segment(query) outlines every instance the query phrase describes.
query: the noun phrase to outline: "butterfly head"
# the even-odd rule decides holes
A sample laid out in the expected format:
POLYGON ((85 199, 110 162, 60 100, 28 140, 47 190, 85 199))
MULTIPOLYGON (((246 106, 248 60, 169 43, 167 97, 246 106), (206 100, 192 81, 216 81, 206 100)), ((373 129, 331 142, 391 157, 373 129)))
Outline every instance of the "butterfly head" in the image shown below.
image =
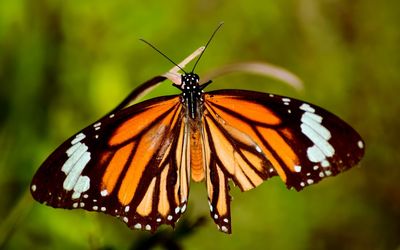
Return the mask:
POLYGON ((181 88, 182 90, 195 88, 199 86, 199 77, 197 74, 193 73, 186 73, 182 75, 181 76, 181 88))

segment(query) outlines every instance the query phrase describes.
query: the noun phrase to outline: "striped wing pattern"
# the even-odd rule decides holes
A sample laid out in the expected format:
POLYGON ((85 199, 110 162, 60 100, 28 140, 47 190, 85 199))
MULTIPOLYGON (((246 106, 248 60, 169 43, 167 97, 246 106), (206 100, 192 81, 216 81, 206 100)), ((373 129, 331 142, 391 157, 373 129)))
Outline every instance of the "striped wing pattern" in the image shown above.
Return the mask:
POLYGON ((244 192, 257 186, 270 177, 277 175, 285 182, 288 188, 294 188, 299 191, 305 187, 318 182, 326 177, 335 175, 348 169, 358 163, 364 153, 364 143, 356 131, 336 116, 323 109, 302 101, 276 95, 242 90, 219 90, 205 94, 204 123, 207 164, 207 186, 211 215, 220 230, 227 233, 231 233, 230 215, 230 199, 228 182, 230 179, 244 192))
POLYGON ((164 224, 174 225, 186 208, 189 188, 189 178, 190 174, 187 164, 183 160, 187 155, 186 148, 182 147, 185 143, 182 109, 178 95, 171 97, 162 97, 138 104, 104 118, 84 129, 61 145, 42 165, 34 177, 31 186, 31 193, 35 199, 53 207, 60 207, 69 209, 80 208, 91 211, 98 211, 118 217, 131 228, 155 231, 159 225, 164 224))
POLYGON ((215 106, 210 100, 205 103, 204 122, 204 128, 205 156, 207 164, 206 173, 206 182, 211 215, 220 230, 227 233, 231 233, 230 202, 229 188, 228 181, 231 180, 243 191, 249 190, 259 185, 265 180, 272 176, 276 175, 269 161, 261 151, 261 149, 251 137, 237 128, 225 122, 215 108, 215 106))
POLYGON ((179 96, 160 97, 137 104, 108 115, 84 129, 66 141, 43 163, 32 180, 31 193, 35 199, 50 206, 70 209, 79 208, 106 213, 118 217, 131 228, 154 231, 162 224, 174 225, 187 207, 190 177, 195 181, 205 180, 211 216, 221 232, 232 233, 231 225, 229 184, 230 180, 243 191, 253 189, 269 178, 279 175, 288 188, 294 188, 298 191, 327 177, 336 175, 357 164, 364 154, 364 143, 358 133, 336 116, 317 106, 298 100, 271 94, 240 90, 220 90, 206 93, 200 109, 201 116, 197 122, 189 118, 187 109, 179 96))
POLYGON ((206 109, 214 112, 223 126, 231 126, 252 138, 263 154, 273 167, 268 170, 272 173, 277 173, 286 184, 289 189, 293 187, 298 191, 311 184, 317 183, 322 179, 329 176, 333 176, 348 169, 358 163, 364 153, 364 142, 355 130, 336 116, 321 108, 311 104, 291 98, 251 91, 237 90, 220 90, 206 93, 206 109))

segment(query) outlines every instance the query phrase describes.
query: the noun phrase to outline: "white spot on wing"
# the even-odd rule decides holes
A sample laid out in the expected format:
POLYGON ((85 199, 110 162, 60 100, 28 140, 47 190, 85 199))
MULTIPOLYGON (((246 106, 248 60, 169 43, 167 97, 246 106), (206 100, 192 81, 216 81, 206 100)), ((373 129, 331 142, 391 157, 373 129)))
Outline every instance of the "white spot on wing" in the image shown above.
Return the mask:
POLYGON ((222 226, 221 229, 221 231, 226 232, 228 232, 228 228, 226 226, 222 226))
POLYGON ((77 192, 81 193, 85 192, 89 189, 90 185, 90 180, 88 176, 79 176, 79 177, 74 187, 74 191, 77 192))
MULTIPOLYGON (((63 165, 61 169, 64 173, 68 175, 71 170, 85 152, 87 152, 88 148, 85 144, 83 144, 79 143, 79 146, 76 148, 74 150, 66 161, 63 165)), ((70 149, 74 147, 73 145, 70 149)), ((67 151, 67 156, 68 154, 68 149, 67 151)))
POLYGON ((307 151, 307 155, 310 161, 315 163, 323 161, 325 158, 325 156, 321 150, 315 145, 312 145, 314 146, 308 148, 307 151))
POLYGON ((72 199, 76 199, 80 198, 81 194, 80 192, 73 192, 72 196, 71 197, 72 199))
POLYGON ((105 189, 103 190, 102 190, 100 194, 102 194, 100 195, 104 197, 108 195, 108 191, 105 189))
POLYGON ((186 209, 186 204, 184 204, 181 209, 181 213, 184 213, 186 209))
POLYGON ((83 144, 79 142, 75 144, 70 147, 66 152, 67 156, 69 157, 83 144))
POLYGON ((364 148, 364 144, 363 141, 360 140, 360 142, 359 140, 357 144, 360 149, 364 148))
POLYGON ((76 143, 81 141, 82 140, 86 137, 83 133, 80 133, 76 135, 76 136, 71 142, 72 145, 76 144, 76 143))
POLYGON ((310 106, 309 104, 303 103, 300 107, 301 110, 313 113, 315 112, 315 109, 310 106))
POLYGON ((88 152, 84 152, 83 154, 75 164, 71 170, 68 174, 63 184, 63 188, 68 191, 72 190, 77 182, 83 170, 86 165, 90 160, 90 153, 88 152))
MULTIPOLYGON (((307 155, 309 160, 314 163, 320 163, 322 167, 328 167, 331 163, 325 158, 334 156, 335 150, 332 145, 328 142, 332 135, 328 129, 321 124, 323 119, 320 115, 314 113, 315 109, 308 104, 304 103, 300 106, 300 109, 305 111, 301 118, 301 125, 300 125, 302 133, 311 141, 315 144, 307 149, 307 155)), ((318 169, 318 166, 314 166, 314 170, 318 169)))
POLYGON ((322 118, 321 116, 314 113, 309 112, 305 112, 303 115, 303 117, 310 119, 318 123, 321 123, 323 119, 322 118))
POLYGON ((294 170, 297 172, 301 172, 301 166, 297 165, 295 167, 294 165, 294 170))
MULTIPOLYGON (((318 122, 309 115, 312 115, 317 116, 317 115, 310 113, 306 112, 303 116, 302 115, 301 122, 307 125, 318 134, 325 140, 327 141, 331 138, 331 134, 329 130, 328 130, 318 122)), ((321 119, 322 121, 322 118, 321 119)))
POLYGON ((321 162, 321 166, 325 168, 330 166, 330 164, 326 159, 321 162))
POLYGON ((32 191, 35 192, 37 188, 36 185, 32 185, 31 188, 32 191))
POLYGON ((315 145, 316 146, 322 151, 324 155, 329 157, 333 156, 335 151, 333 147, 319 134, 308 125, 303 123, 301 125, 301 129, 302 133, 306 135, 315 145))

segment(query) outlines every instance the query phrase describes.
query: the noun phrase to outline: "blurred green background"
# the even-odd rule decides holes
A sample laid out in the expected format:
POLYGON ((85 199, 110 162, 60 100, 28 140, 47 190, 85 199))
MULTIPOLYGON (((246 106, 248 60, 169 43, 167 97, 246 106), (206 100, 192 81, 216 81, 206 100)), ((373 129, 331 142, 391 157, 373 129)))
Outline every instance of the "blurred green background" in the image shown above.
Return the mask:
MULTIPOLYGON (((289 0, 273 1, 251 0, 214 1, 210 0, 128 1, 109 1, 1 0, 0 6, 0 247, 7 249, 134 249, 152 242, 161 250, 168 240, 171 246, 186 249, 303 249, 400 249, 400 117, 399 85, 400 81, 400 1, 352 0, 289 0), (216 79, 210 88, 239 88, 278 93, 310 101, 335 113, 351 124, 365 139, 367 147, 366 154, 359 167, 300 192, 287 190, 277 177, 244 194, 234 188, 232 207, 233 235, 226 235, 217 231, 209 215, 204 183, 192 185, 189 207, 180 224, 181 228, 176 235, 168 228, 161 228, 164 241, 152 238, 145 232, 131 231, 121 222, 109 216, 77 210, 70 211, 43 206, 33 201, 28 191, 31 178, 44 159, 64 140, 114 107, 137 85, 171 68, 171 64, 137 39, 144 38, 156 45, 174 60, 179 61, 204 43, 220 21, 226 21, 196 69, 200 75, 225 64, 250 60, 265 61, 281 66, 297 74, 305 82, 305 89, 300 92, 271 79, 239 73, 216 79), (200 223, 191 230, 185 229, 200 218, 200 223)), ((175 93, 175 88, 166 83, 153 92, 153 96, 175 93)))

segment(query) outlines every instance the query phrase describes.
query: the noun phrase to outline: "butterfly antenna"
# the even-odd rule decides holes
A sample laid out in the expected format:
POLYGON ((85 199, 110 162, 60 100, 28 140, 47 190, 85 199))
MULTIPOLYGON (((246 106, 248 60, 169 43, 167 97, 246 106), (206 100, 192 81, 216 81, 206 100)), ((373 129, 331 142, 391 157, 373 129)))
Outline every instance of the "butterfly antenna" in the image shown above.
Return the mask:
POLYGON ((200 55, 195 63, 191 72, 193 73, 197 65, 203 54, 207 48, 209 44, 213 38, 214 36, 220 28, 224 23, 225 22, 221 22, 218 26, 214 31, 210 38, 209 39, 204 49, 200 55))
POLYGON ((151 47, 164 57, 168 60, 173 64, 176 66, 186 74, 186 71, 184 70, 177 64, 171 59, 158 49, 156 47, 145 40, 143 39, 138 39, 141 41, 145 43, 151 47))

